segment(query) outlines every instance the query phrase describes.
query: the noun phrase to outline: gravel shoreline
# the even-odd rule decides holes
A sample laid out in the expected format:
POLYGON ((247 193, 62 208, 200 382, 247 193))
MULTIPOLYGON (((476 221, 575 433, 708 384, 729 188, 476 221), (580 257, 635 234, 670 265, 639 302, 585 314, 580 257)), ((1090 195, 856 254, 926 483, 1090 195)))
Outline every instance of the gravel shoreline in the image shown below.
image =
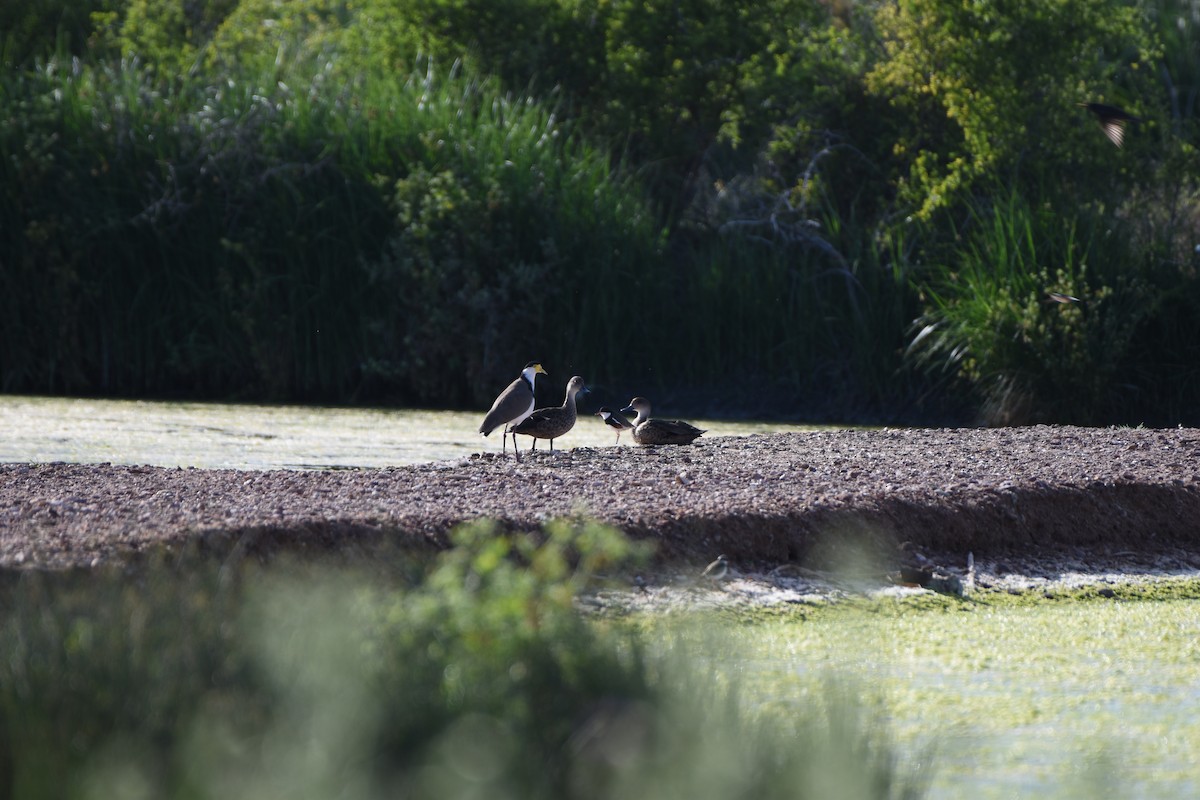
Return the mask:
POLYGON ((255 547, 318 550, 393 542, 416 547, 442 547, 452 526, 479 517, 492 517, 509 529, 536 530, 548 519, 580 513, 657 542, 661 563, 696 565, 724 552, 741 571, 762 574, 783 564, 819 567, 849 549, 918 553, 942 563, 964 565, 967 552, 988 563, 1024 565, 1057 558, 1098 572, 1164 558, 1180 569, 1200 569, 1200 479, 1200 429, 1148 429, 1036 426, 1027 428, 834 431, 701 439, 691 447, 605 447, 525 454, 520 462, 492 453, 413 467, 327 471, 248 471, 63 464, 0 464, 0 568, 92 566, 166 544, 250 537, 255 547))

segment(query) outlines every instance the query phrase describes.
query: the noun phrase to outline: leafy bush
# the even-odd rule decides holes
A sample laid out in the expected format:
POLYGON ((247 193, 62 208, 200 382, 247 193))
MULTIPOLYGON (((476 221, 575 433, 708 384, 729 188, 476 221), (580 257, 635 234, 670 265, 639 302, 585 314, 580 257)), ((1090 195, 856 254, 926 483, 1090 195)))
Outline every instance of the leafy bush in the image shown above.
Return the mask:
POLYGON ((1120 196, 1136 175, 1131 163, 1114 159, 1110 146, 1078 103, 1098 100, 1128 106, 1133 113, 1155 119, 1153 66, 1160 55, 1138 4, 1097 3, 1086 0, 1008 0, 992 3, 963 3, 952 0, 919 0, 907 3, 878 5, 877 24, 887 52, 866 78, 872 90, 888 98, 905 123, 894 153, 907 169, 899 191, 922 217, 965 200, 982 185, 984 192, 1000 181, 1023 193, 1032 189, 1102 204, 1120 196))
POLYGON ((575 344, 597 334, 595 304, 608 300, 592 292, 583 303, 565 303, 593 281, 614 291, 657 252, 657 234, 636 188, 615 178, 605 156, 569 135, 552 113, 527 100, 502 96, 487 82, 421 73, 404 83, 376 74, 343 84, 319 64, 297 68, 280 82, 273 73, 161 90, 152 75, 131 62, 100 70, 51 63, 0 88, 19 113, 0 121, 5 187, 0 206, 9 222, 0 233, 0 287, 7 313, 1 322, 0 385, 7 390, 170 392, 183 385, 195 393, 318 398, 386 395, 423 403, 477 402, 533 350, 551 363, 566 363, 575 344), (552 330, 568 332, 553 349, 545 346, 552 330))
POLYGON ((0 4, 0 66, 6 69, 22 67, 39 58, 46 58, 57 50, 77 56, 85 52, 94 32, 93 16, 108 13, 123 0, 25 0, 0 4))
POLYGON ((636 185, 611 172, 605 155, 573 136, 554 114, 527 99, 502 95, 491 83, 424 81, 410 146, 404 156, 407 170, 381 188, 395 217, 380 257, 366 264, 375 288, 394 300, 394 307, 378 326, 372 369, 404 376, 416 396, 445 403, 484 402, 531 353, 551 364, 586 364, 589 373, 619 372, 622 357, 602 345, 620 319, 605 315, 614 300, 639 273, 651 273, 661 245, 652 217, 636 185), (463 375, 470 375, 469 395, 464 396, 463 375))

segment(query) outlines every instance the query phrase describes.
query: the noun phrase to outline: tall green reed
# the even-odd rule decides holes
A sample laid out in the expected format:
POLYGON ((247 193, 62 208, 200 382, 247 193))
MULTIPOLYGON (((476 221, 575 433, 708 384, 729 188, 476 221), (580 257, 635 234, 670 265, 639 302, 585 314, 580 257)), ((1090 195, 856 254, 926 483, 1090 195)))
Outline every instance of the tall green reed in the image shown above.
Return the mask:
MULTIPOLYGON (((391 400, 447 406, 484 403, 516 365, 537 356, 563 377, 575 371, 600 382, 649 389, 729 387, 728 375, 741 374, 775 390, 813 391, 850 354, 859 359, 892 317, 866 313, 875 267, 833 264, 800 249, 772 249, 741 236, 711 234, 671 252, 638 183, 543 104, 502 92, 488 80, 424 64, 402 81, 370 72, 345 75, 334 54, 290 67, 161 82, 134 60, 102 64, 54 60, 8 79, 2 88, 16 109, 0 130, 10 188, 0 205, 8 222, 0 239, 6 307, 0 381, 5 390, 235 396, 266 399, 391 400)), ((885 305, 899 295, 885 286, 885 305)))
POLYGON ((346 400, 371 395, 454 405, 545 346, 561 363, 572 346, 593 338, 572 326, 585 281, 611 286, 614 270, 628 272, 658 246, 644 205, 630 185, 615 179, 605 157, 570 135, 550 111, 526 99, 501 94, 487 81, 423 71, 402 82, 380 74, 341 75, 331 60, 298 65, 288 74, 239 74, 162 84, 135 62, 93 65, 55 60, 7 80, 3 90, 12 110, 0 131, 8 189, 0 205, 6 221, 0 247, 7 310, 0 382, 7 390, 191 393, 346 400))
POLYGON ((930 310, 917 322, 909 353, 918 364, 962 378, 982 398, 982 420, 991 424, 1018 424, 1039 421, 1094 422, 1119 414, 1127 405, 1124 367, 1137 329, 1155 313, 1155 297, 1146 260, 1130 248, 1130 240, 1112 229, 1110 221, 1084 212, 1066 219, 1047 207, 1036 207, 1013 191, 996 204, 979 204, 961 235, 962 245, 950 251, 952 262, 939 266, 926 289, 930 310))
POLYGON ((354 336, 354 301, 362 286, 322 271, 331 256, 341 255, 362 226, 342 213, 326 217, 320 205, 296 202, 305 195, 330 199, 355 194, 354 178, 312 158, 314 141, 292 143, 290 154, 271 144, 288 138, 293 96, 283 83, 266 88, 236 83, 166 89, 133 62, 92 67, 53 61, 5 85, 19 110, 6 120, 3 144, 15 184, 5 196, 4 284, 12 315, 6 322, 3 384, 10 390, 33 384, 50 391, 167 392, 188 388, 199 393, 230 392, 236 387, 267 396, 284 391, 317 396, 352 387, 345 350, 332 350, 339 336, 354 336), (319 368, 340 359, 316 376, 297 375, 305 350, 317 350, 302 366, 319 368))

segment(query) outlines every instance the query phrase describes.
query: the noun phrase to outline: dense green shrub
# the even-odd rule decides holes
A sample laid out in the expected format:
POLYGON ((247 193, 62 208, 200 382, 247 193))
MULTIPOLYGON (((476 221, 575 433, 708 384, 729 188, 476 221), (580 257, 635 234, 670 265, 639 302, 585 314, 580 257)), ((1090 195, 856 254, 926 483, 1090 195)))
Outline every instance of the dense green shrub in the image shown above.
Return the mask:
POLYGON ((37 58, 43 58, 56 51, 78 56, 84 54, 95 33, 94 16, 110 13, 113 8, 123 4, 123 0, 24 0, 0 4, 0 68, 8 69, 25 65, 37 58))
POLYGON ((739 6, 712 0, 687 0, 668 9, 632 1, 548 0, 385 2, 378 0, 357 6, 348 25, 335 35, 345 54, 378 53, 389 64, 409 64, 420 53, 444 63, 463 58, 471 71, 496 76, 507 90, 555 98, 588 134, 606 143, 636 168, 665 207, 667 220, 680 214, 699 187, 697 182, 721 161, 749 165, 776 125, 816 124, 820 104, 837 102, 834 95, 848 66, 844 29, 834 33, 833 18, 817 0, 776 0, 739 6))
MULTIPOLYGON (((101 1, 73 5, 41 0, 0 10, 6 33, 0 101, 0 390, 480 405, 531 356, 547 362, 554 373, 644 392, 699 395, 773 413, 819 415, 825 407, 891 419, 934 390, 949 400, 998 396, 995 375, 1020 375, 1025 412, 989 418, 1178 420, 1196 406, 1193 264, 1199 233, 1196 18, 1188 1, 835 2, 780 0, 746 5, 690 0, 669 8, 622 0, 361 0, 101 1), (1037 340, 1031 285, 1055 282, 1058 270, 1086 272, 1089 291, 1107 297, 1104 323, 1087 313, 1087 347, 1047 332, 1040 346, 972 346, 998 358, 956 359, 958 380, 942 385, 921 370, 929 338, 903 353, 914 318, 950 335, 951 306, 1008 320, 1037 340), (1099 100, 1124 106, 1141 117, 1117 151, 1078 102, 1099 100), (1038 219, 1026 233, 980 234, 1015 201, 1038 219), (1025 277, 1008 286, 1011 245, 1026 240, 1025 277), (1113 395, 1105 386, 1134 386, 1076 412, 1075 391, 1113 395), (1094 248, 1124 259, 1126 271, 1102 266, 1094 248), (1044 356, 1061 344, 1074 368, 1044 356)), ((1056 310, 1055 325, 1075 319, 1075 308, 1056 310)))
POLYGON ((1134 163, 1117 159, 1080 102, 1103 101, 1129 107, 1132 112, 1149 118, 1150 129, 1160 113, 1154 102, 1154 65, 1160 54, 1138 5, 1084 0, 1008 0, 990 3, 963 3, 952 0, 917 0, 878 6, 877 23, 887 52, 867 76, 870 88, 889 99, 904 123, 893 149, 907 174, 900 175, 900 192, 921 216, 967 200, 982 182, 984 193, 999 181, 1024 193, 1035 187, 1050 200, 1069 196, 1079 203, 1111 204, 1137 178, 1134 163))
POLYGON ((112 68, 71 70, 55 62, 9 83, 2 90, 20 112, 0 121, 6 179, 0 206, 11 222, 0 233, 5 334, 0 350, 0 385, 9 390, 176 392, 340 399, 362 393, 449 404, 482 397, 530 353, 565 364, 573 345, 604 330, 593 305, 607 300, 588 286, 615 291, 656 253, 658 235, 636 190, 615 178, 604 155, 578 142, 544 108, 468 78, 421 73, 402 83, 369 74, 344 84, 319 65, 274 81, 274 74, 161 90, 152 75, 129 61, 112 68))

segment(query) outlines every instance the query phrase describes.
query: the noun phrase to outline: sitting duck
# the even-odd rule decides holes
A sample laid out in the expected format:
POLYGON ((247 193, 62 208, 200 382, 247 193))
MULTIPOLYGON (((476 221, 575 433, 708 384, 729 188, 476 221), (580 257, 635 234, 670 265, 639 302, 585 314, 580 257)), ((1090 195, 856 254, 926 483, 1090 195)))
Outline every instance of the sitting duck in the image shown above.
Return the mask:
POLYGON ((706 431, 681 420, 669 420, 650 417, 651 406, 648 400, 639 396, 632 399, 628 407, 621 410, 625 412, 636 412, 631 434, 635 442, 641 445, 690 444, 706 431))

